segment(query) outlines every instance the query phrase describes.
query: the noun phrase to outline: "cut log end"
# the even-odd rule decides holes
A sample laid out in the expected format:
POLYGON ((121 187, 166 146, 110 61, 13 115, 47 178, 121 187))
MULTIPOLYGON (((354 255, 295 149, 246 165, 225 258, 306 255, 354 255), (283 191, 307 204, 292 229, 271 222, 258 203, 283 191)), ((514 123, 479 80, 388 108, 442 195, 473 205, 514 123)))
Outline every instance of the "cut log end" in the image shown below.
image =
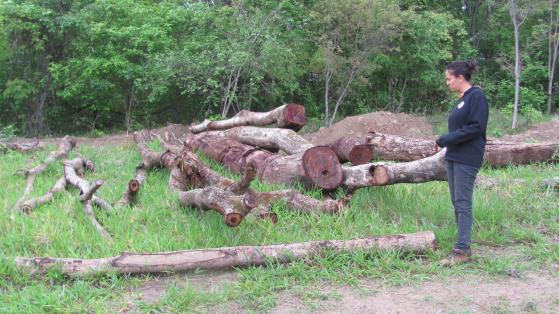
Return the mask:
POLYGON ((298 131, 305 126, 307 120, 305 112, 305 107, 298 104, 291 103, 287 104, 285 109, 283 112, 283 118, 281 122, 278 126, 284 128, 288 128, 293 130, 298 131))
POLYGON ((363 144, 359 145, 357 145, 350 151, 349 156, 349 161, 354 165, 359 165, 367 163, 373 158, 373 149, 371 145, 363 144))
POLYGON ((134 179, 130 180, 128 185, 130 193, 132 194, 136 194, 139 190, 140 186, 140 184, 137 179, 134 179))
POLYGON ((225 215, 225 224, 231 227, 236 227, 241 223, 243 219, 243 215, 242 215, 239 213, 229 213, 225 215))
POLYGON ((390 182, 390 175, 387 167, 386 167, 382 165, 377 165, 379 166, 371 167, 371 172, 373 177, 374 183, 373 185, 384 185, 390 182))
POLYGON ((251 193, 247 193, 243 198, 243 202, 244 206, 248 209, 252 209, 256 207, 258 205, 258 201, 257 197, 253 194, 251 193))
POLYGON ((339 186, 343 178, 343 174, 342 167, 335 152, 329 146, 316 146, 309 149, 303 154, 302 163, 305 174, 312 183, 324 189, 334 189, 339 186))

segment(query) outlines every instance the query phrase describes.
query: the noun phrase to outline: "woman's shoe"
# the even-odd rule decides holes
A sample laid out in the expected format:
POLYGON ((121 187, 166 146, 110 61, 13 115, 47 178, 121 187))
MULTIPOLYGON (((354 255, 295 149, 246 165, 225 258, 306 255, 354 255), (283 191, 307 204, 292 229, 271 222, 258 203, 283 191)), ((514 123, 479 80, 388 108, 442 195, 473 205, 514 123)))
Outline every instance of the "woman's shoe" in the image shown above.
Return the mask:
POLYGON ((449 255, 444 259, 440 261, 441 266, 450 267, 454 266, 458 264, 462 264, 467 262, 470 260, 471 254, 471 250, 463 250, 455 248, 453 248, 453 249, 449 255))

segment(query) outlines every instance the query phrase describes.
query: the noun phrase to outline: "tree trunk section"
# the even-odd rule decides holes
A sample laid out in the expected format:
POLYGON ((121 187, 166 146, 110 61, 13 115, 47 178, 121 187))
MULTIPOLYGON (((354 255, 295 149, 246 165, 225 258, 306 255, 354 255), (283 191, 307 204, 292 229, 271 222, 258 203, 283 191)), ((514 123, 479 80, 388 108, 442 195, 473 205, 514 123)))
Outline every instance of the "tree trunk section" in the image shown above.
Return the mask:
POLYGON ((286 104, 271 111, 262 113, 242 110, 230 119, 215 121, 206 120, 200 124, 191 126, 190 131, 194 133, 198 133, 209 130, 220 130, 232 128, 238 126, 245 126, 249 125, 256 126, 262 126, 276 124, 277 127, 282 128, 287 128, 296 131, 300 130, 305 124, 307 119, 306 118, 304 106, 296 104, 286 104))
POLYGON ((376 186, 389 185, 401 183, 420 183, 437 180, 442 181, 447 181, 446 166, 444 155, 447 149, 444 149, 435 155, 415 161, 399 163, 373 163, 350 167, 343 166, 344 178, 342 186, 352 191, 358 188, 370 186, 376 186))
POLYGON ((300 154, 284 156, 266 151, 228 139, 224 139, 204 134, 191 137, 189 145, 195 150, 201 150, 210 158, 222 164, 234 172, 240 172, 248 165, 253 165, 260 181, 275 184, 291 184, 295 182, 301 182, 306 185, 314 185, 328 189, 338 185, 341 180, 341 166, 334 152, 329 147, 315 147, 300 154))
POLYGON ((366 141, 372 148, 374 158, 386 160, 403 161, 413 161, 437 154, 437 150, 434 141, 395 135, 384 134, 375 132, 370 132, 366 137, 366 141))
POLYGON ((271 261, 282 263, 286 263, 310 257, 326 250, 338 253, 348 252, 356 250, 393 250, 417 253, 421 253, 436 249, 435 234, 431 231, 417 233, 375 237, 347 240, 334 240, 312 241, 300 243, 252 246, 227 247, 211 249, 203 249, 156 253, 133 253, 125 252, 118 256, 97 259, 57 258, 37 258, 15 257, 16 266, 32 273, 44 273, 53 268, 59 269, 65 274, 72 276, 80 276, 104 274, 111 272, 124 273, 152 273, 193 270, 201 268, 206 269, 221 269, 235 267, 257 265, 263 265, 271 261))
POLYGON ((552 161, 559 156, 559 143, 546 143, 524 144, 512 143, 493 141, 489 141, 486 146, 484 159, 486 163, 494 167, 507 166, 511 164, 521 165, 536 162, 547 162, 552 161))

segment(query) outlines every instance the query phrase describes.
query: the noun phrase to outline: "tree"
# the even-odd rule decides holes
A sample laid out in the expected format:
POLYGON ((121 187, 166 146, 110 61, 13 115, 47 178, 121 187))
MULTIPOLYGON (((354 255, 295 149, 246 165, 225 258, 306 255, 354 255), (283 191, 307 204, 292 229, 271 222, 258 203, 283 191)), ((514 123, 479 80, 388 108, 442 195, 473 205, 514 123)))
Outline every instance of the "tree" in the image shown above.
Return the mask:
POLYGON ((361 78, 366 69, 372 65, 369 59, 375 54, 388 50, 391 39, 399 34, 401 22, 399 7, 395 1, 387 0, 380 1, 366 0, 352 0, 348 1, 328 1, 318 2, 312 14, 317 23, 316 28, 319 49, 316 56, 320 69, 323 73, 324 87, 324 119, 332 124, 340 107, 350 92, 352 85, 356 79, 361 78))
POLYGON ((548 42, 548 60, 547 65, 548 75, 547 98, 547 113, 550 114, 552 109, 553 81, 554 82, 555 67, 557 62, 557 58, 559 54, 559 23, 557 18, 557 14, 554 0, 550 0, 549 5, 549 19, 548 42))
MULTIPOLYGON (((512 20, 514 33, 514 37, 515 65, 514 69, 515 85, 514 104, 512 124, 513 129, 517 127, 518 108, 520 92, 521 67, 520 44, 520 29, 521 25, 525 22, 530 12, 531 8, 530 6, 524 8, 518 5, 521 0, 508 0, 509 8, 509 12, 512 20)), ((528 0, 526 4, 531 6, 531 1, 528 0)))

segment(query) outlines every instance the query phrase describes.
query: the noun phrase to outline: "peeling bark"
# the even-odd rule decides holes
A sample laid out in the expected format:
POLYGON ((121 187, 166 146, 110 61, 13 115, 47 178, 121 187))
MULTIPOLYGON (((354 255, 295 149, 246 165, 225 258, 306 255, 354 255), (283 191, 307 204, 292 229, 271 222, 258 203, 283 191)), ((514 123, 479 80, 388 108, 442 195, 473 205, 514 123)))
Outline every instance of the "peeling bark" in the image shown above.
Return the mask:
POLYGON ((436 245, 435 234, 431 231, 415 233, 347 240, 334 240, 312 241, 300 243, 252 246, 227 247, 211 249, 203 249, 156 253, 133 253, 125 252, 118 256, 98 259, 15 257, 16 266, 31 273, 44 273, 53 268, 60 269, 62 273, 72 276, 81 276, 105 274, 110 272, 123 273, 151 273, 192 270, 201 268, 206 269, 220 269, 234 267, 256 265, 263 265, 271 261, 282 263, 287 263, 311 256, 327 250, 340 253, 356 250, 393 250, 417 253, 421 253, 435 249, 436 245))
POLYGON ((261 113, 242 110, 230 119, 215 121, 206 120, 200 124, 191 126, 190 131, 194 133, 198 133, 209 130, 220 130, 232 128, 238 126, 245 126, 249 125, 256 126, 262 126, 274 124, 280 128, 287 128, 296 131, 300 130, 305 125, 306 121, 305 110, 303 106, 296 104, 286 104, 271 111, 261 113))

